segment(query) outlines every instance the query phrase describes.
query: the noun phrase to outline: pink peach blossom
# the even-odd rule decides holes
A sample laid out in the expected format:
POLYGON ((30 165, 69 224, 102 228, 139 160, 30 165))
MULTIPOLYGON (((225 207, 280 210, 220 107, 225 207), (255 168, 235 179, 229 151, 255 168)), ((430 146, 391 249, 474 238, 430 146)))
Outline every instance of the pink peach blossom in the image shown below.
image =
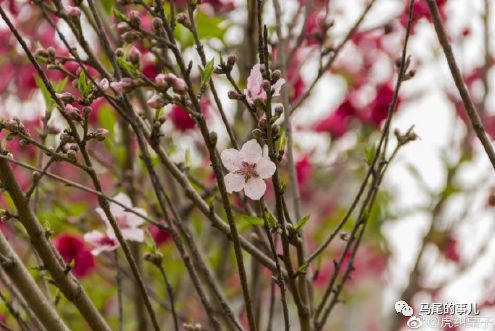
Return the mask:
POLYGON ((112 251, 116 250, 119 246, 119 242, 115 238, 111 238, 106 232, 106 234, 95 230, 84 234, 84 240, 94 247, 91 251, 92 255, 96 256, 103 252, 108 251, 112 251))
POLYGON ((245 143, 239 151, 235 149, 226 149, 221 154, 222 162, 229 172, 225 177, 225 182, 226 188, 229 193, 238 192, 244 189, 245 195, 254 200, 259 200, 264 194, 266 190, 266 184, 263 179, 269 178, 274 174, 276 167, 272 161, 262 155, 262 149, 256 140, 252 139, 245 143))
MULTIPOLYGON (((258 100, 264 102, 267 100, 267 96, 266 92, 263 87, 264 80, 261 71, 261 65, 256 63, 253 67, 248 78, 247 87, 245 91, 247 101, 251 104, 253 104, 258 100)), ((276 83, 272 85, 273 96, 279 96, 281 87, 285 84, 285 79, 279 79, 276 83)))
MULTIPOLYGON (((144 230, 138 227, 144 223, 143 219, 135 214, 128 211, 124 208, 114 203, 110 203, 110 210, 116 221, 121 231, 123 236, 126 240, 138 242, 144 242, 144 230)), ((121 203, 126 206, 128 210, 132 210, 146 216, 147 212, 140 208, 134 208, 129 197, 123 193, 118 193, 113 199, 121 203)), ((114 240, 116 236, 104 212, 101 208, 97 208, 96 211, 105 222, 107 229, 107 235, 114 240)))

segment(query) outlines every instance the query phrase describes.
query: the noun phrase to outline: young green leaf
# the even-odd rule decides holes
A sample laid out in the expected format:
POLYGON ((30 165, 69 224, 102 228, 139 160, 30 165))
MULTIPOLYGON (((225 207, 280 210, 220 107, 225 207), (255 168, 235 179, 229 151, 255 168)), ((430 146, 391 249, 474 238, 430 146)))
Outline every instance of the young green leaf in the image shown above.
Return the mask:
POLYGON ((212 73, 214 68, 214 59, 212 59, 205 67, 204 69, 200 67, 199 66, 201 78, 201 85, 202 87, 207 85, 211 78, 212 73))
POLYGON ((267 220, 269 229, 272 231, 276 230, 278 228, 278 224, 275 218, 271 212, 267 210, 265 210, 265 217, 267 220))
POLYGON ((242 214, 240 215, 239 216, 239 221, 248 223, 254 226, 255 225, 261 226, 264 225, 264 220, 261 218, 254 216, 247 215, 243 214, 242 214))
POLYGON ((310 215, 306 215, 298 221, 297 221, 294 229, 296 230, 294 231, 299 231, 309 220, 310 219, 310 215))
POLYGON ((46 107, 46 111, 51 111, 54 105, 54 101, 51 96, 50 93, 44 84, 42 80, 39 76, 35 76, 35 81, 37 85, 40 89, 44 98, 46 107))

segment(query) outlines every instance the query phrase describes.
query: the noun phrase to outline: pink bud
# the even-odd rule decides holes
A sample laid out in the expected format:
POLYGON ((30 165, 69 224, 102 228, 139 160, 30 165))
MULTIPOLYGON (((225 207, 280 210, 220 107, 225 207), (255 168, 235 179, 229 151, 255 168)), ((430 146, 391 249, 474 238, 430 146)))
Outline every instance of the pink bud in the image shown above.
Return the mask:
POLYGON ((174 92, 181 94, 185 92, 187 88, 187 85, 183 79, 178 78, 177 77, 173 83, 173 86, 174 92))
POLYGON ((125 89, 125 84, 121 81, 117 82, 114 82, 110 83, 110 87, 116 91, 118 93, 123 93, 125 89))
POLYGON ((165 101, 162 96, 161 96, 157 94, 155 95, 154 95, 147 101, 147 105, 152 108, 157 109, 162 107, 165 105, 165 101))
POLYGON ((155 78, 155 83, 159 86, 164 88, 168 88, 169 86, 168 81, 167 83, 167 78, 165 74, 158 74, 155 78))
POLYGON ((68 118, 72 120, 79 121, 83 120, 82 119, 80 111, 75 107, 69 104, 67 104, 65 108, 66 113, 68 118))
POLYGON ((122 22, 118 23, 116 27, 117 27, 117 32, 118 30, 119 34, 122 34, 128 31, 129 31, 129 25, 125 22, 122 22))
POLYGON ((141 56, 141 52, 134 46, 133 45, 129 51, 127 58, 130 62, 137 65, 138 64, 139 64, 141 56))
POLYGON ((109 86, 109 82, 108 79, 105 78, 101 80, 98 84, 99 87, 104 91, 108 90, 109 86))
POLYGON ((98 141, 102 141, 109 135, 109 131, 103 128, 99 128, 95 130, 93 134, 96 140, 97 139, 98 141))
POLYGON ((65 103, 70 103, 74 101, 75 99, 75 98, 72 94, 68 92, 64 92, 64 93, 57 94, 55 95, 65 103))
POLYGON ((79 18, 81 14, 80 8, 72 6, 67 6, 66 9, 68 15, 72 18, 79 18))
POLYGON ((129 10, 128 17, 131 19, 139 19, 139 12, 135 10, 131 10, 130 12, 129 10))

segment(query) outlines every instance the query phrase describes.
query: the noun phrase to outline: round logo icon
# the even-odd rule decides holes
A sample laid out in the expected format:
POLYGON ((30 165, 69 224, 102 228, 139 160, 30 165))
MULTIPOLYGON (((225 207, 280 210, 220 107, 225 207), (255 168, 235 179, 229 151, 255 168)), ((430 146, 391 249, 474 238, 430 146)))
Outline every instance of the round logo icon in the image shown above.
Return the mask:
POLYGON ((415 316, 411 316, 407 322, 407 326, 412 329, 417 329, 421 327, 423 323, 422 323, 421 319, 415 316))

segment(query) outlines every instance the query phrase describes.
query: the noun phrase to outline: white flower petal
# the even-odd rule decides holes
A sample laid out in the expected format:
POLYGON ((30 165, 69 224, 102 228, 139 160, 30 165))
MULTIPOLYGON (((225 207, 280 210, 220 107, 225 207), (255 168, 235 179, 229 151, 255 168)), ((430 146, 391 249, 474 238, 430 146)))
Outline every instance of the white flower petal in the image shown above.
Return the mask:
POLYGON ((90 231, 83 236, 84 240, 90 244, 95 247, 91 251, 92 254, 96 256, 105 251, 113 251, 119 247, 119 243, 115 240, 107 235, 98 231, 90 231))
POLYGON ((247 89, 252 92, 254 91, 255 92, 259 91, 259 90, 262 85, 263 81, 263 77, 261 71, 261 65, 259 64, 255 64, 257 65, 254 65, 250 72, 250 74, 247 81, 247 89))
POLYGON ((114 195, 113 199, 125 205, 130 208, 132 207, 132 203, 130 198, 124 193, 120 192, 122 193, 118 193, 115 197, 114 195))
POLYGON ((250 178, 246 184, 245 183, 244 189, 246 196, 253 200, 259 200, 264 194, 266 190, 266 185, 264 181, 260 178, 250 178))
MULTIPOLYGON (((126 194, 122 193, 118 193, 117 195, 113 197, 113 199, 124 205, 129 208, 132 208, 132 202, 131 200, 126 194)), ((115 218, 122 216, 121 215, 125 210, 123 207, 114 203, 111 203, 110 208, 110 209, 115 218)))
POLYGON ((144 232, 142 229, 138 228, 130 228, 126 229, 122 229, 121 231, 124 238, 129 241, 142 242, 144 242, 144 232))
POLYGON ((285 83, 285 80, 283 79, 279 79, 272 87, 273 92, 273 96, 280 96, 280 92, 281 88, 285 83))
POLYGON ((228 193, 237 192, 241 191, 245 185, 245 181, 244 176, 238 174, 232 173, 228 173, 224 178, 226 188, 228 193))
POLYGON ((93 245, 97 245, 105 236, 102 232, 94 230, 94 231, 89 232, 84 234, 83 238, 84 240, 85 241, 93 245))
POLYGON ((252 139, 248 141, 241 147, 240 153, 242 157, 242 161, 252 164, 254 164, 258 162, 258 161, 262 156, 262 149, 258 142, 254 139, 252 139))
POLYGON ((256 171, 259 176, 263 179, 269 178, 275 173, 276 167, 274 163, 270 160, 262 157, 258 162, 256 166, 256 171))
MULTIPOLYGON (((130 212, 126 212, 126 223, 128 227, 136 227, 142 225, 145 221, 139 216, 135 214, 130 212)), ((133 208, 132 210, 144 216, 148 216, 145 210, 141 208, 133 208)))
POLYGON ((232 172, 235 171, 239 169, 241 165, 242 159, 241 155, 239 151, 235 149, 224 149, 221 154, 221 158, 222 162, 227 169, 232 172))

